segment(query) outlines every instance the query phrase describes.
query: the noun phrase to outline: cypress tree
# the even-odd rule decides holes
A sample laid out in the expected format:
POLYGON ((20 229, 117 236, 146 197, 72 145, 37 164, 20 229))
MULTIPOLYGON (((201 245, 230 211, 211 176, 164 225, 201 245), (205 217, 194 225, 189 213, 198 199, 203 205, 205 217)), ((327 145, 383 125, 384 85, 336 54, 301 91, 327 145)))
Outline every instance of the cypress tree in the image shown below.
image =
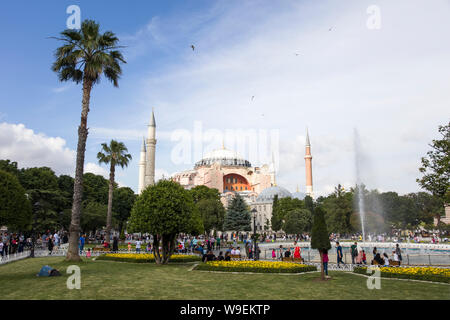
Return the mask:
POLYGON ((326 224, 324 215, 324 211, 321 207, 316 207, 314 211, 312 231, 311 232, 311 248, 319 250, 322 265, 321 272, 321 277, 324 281, 323 254, 323 250, 331 250, 331 244, 329 239, 329 235, 326 224))
POLYGON ((251 216, 247 205, 242 197, 237 193, 234 198, 233 198, 228 206, 224 221, 223 229, 229 231, 237 231, 235 232, 244 231, 251 231, 251 216))

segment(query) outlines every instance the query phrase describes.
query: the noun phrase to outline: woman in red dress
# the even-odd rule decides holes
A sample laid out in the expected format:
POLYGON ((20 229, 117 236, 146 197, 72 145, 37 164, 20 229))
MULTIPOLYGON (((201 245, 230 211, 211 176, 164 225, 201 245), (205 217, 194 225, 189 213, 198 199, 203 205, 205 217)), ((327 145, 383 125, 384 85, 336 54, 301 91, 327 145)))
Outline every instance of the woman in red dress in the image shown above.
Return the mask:
POLYGON ((301 258, 301 253, 300 255, 301 251, 299 245, 298 247, 296 240, 294 243, 295 248, 294 253, 294 258, 301 258))

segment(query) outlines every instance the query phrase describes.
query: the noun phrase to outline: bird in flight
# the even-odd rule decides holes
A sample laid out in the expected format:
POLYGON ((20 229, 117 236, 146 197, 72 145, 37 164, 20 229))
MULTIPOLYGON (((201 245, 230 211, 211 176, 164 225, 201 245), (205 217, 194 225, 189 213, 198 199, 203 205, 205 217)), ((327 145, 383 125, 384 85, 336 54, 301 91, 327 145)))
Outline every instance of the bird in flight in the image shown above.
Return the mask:
POLYGON ((296 56, 299 56, 299 53, 295 53, 296 56))
POLYGON ((191 45, 192 50, 194 51, 195 47, 194 45, 191 45))
POLYGON ((329 31, 332 31, 333 27, 331 27, 330 26, 329 31))

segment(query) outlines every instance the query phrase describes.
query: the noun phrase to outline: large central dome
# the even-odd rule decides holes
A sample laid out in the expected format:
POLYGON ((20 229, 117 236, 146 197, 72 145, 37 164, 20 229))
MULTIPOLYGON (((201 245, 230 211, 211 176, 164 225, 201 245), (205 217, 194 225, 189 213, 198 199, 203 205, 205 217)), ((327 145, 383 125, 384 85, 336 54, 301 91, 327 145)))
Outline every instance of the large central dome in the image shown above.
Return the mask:
POLYGON ((215 163, 218 163, 223 166, 234 166, 247 167, 251 167, 251 163, 242 157, 236 152, 223 148, 221 149, 217 149, 213 151, 208 153, 199 161, 195 165, 195 167, 205 166, 209 166, 215 163))

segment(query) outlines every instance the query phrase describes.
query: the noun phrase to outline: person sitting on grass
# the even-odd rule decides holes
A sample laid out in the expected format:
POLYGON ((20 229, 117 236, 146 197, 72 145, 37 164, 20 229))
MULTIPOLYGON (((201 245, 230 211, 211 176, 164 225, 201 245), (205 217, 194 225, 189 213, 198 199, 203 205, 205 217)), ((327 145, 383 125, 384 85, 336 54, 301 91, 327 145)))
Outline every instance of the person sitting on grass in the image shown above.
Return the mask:
POLYGON ((231 257, 230 252, 226 252, 224 260, 227 261, 231 261, 231 257))
POLYGON ((224 252, 220 251, 218 256, 217 259, 219 261, 225 260, 224 259, 223 253, 224 252))
POLYGON ((385 253, 383 253, 384 259, 384 266, 389 266, 389 259, 387 254, 385 253))
POLYGON ((240 256, 240 247, 237 247, 236 251, 235 252, 236 255, 240 256))
POLYGON ((216 258, 212 251, 210 250, 206 256, 206 261, 212 261, 216 260, 216 258))
POLYGON ((376 254, 373 260, 379 265, 383 265, 384 263, 384 261, 381 256, 380 253, 376 253, 376 254))
POLYGON ((291 254, 290 248, 288 248, 286 252, 284 254, 285 258, 290 258, 291 254))
POLYGON ((230 255, 236 255, 237 253, 236 254, 236 250, 234 247, 232 248, 230 253, 232 254, 230 255))

